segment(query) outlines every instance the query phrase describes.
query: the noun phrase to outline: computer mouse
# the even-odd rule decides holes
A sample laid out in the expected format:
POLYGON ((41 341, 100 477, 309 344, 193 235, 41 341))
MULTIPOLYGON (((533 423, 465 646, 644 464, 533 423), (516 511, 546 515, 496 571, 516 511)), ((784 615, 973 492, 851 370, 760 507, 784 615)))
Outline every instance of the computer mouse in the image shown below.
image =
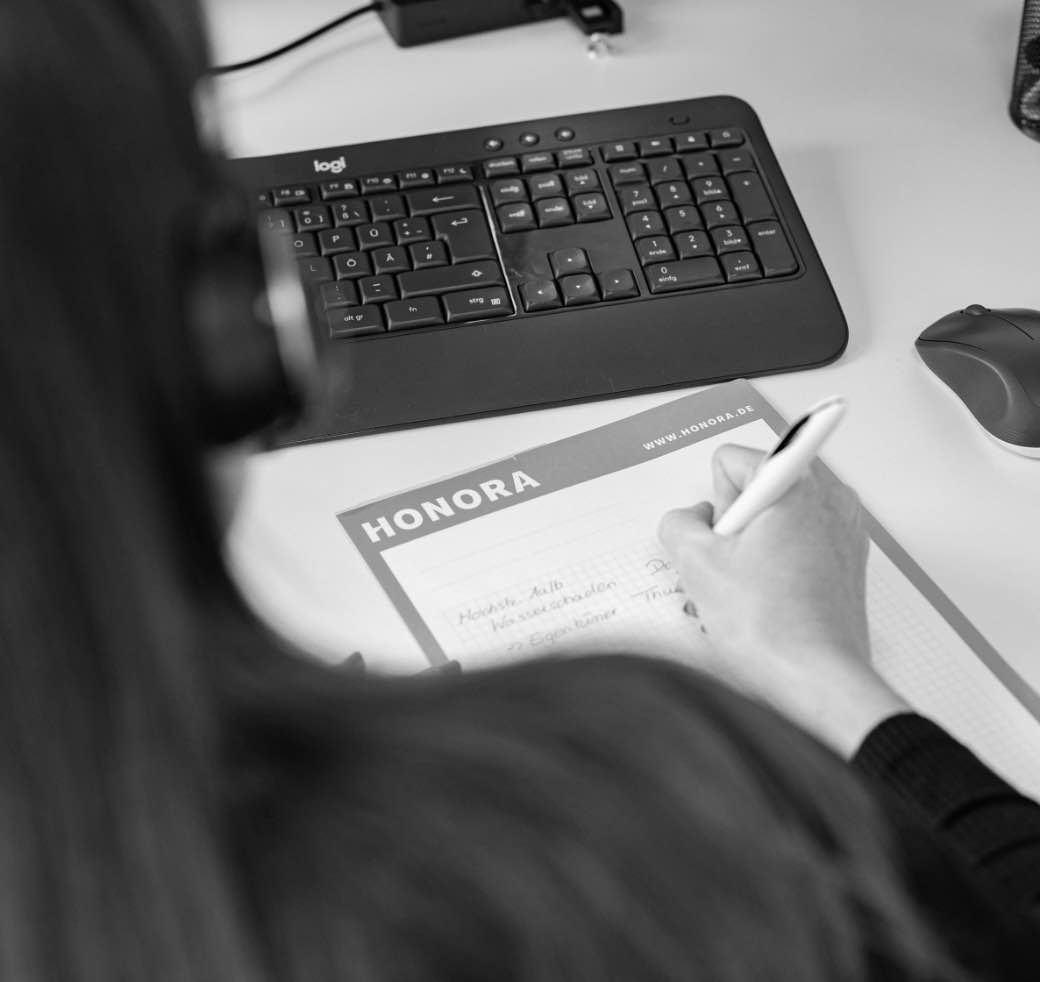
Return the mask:
POLYGON ((988 434, 1005 448, 1020 454, 1040 458, 1040 312, 1027 309, 990 309, 977 304, 947 315, 925 329, 916 341, 916 348, 925 363, 960 399, 988 434))

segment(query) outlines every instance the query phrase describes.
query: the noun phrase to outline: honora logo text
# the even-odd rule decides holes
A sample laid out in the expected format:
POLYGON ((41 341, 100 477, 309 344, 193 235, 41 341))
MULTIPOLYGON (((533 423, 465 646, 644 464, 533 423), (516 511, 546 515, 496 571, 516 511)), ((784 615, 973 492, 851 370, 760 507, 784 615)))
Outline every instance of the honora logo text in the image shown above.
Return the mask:
POLYGON ((330 172, 334 174, 340 174, 347 167, 345 156, 341 156, 337 159, 324 161, 315 159, 313 163, 315 172, 319 173, 326 172, 330 172))

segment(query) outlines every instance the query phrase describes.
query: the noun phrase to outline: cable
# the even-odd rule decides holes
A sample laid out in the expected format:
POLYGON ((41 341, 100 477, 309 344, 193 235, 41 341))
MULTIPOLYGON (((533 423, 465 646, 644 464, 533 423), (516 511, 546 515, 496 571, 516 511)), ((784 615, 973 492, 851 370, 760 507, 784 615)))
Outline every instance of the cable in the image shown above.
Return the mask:
POLYGON ((208 72, 213 75, 224 74, 255 66, 280 56, 347 22, 367 13, 379 11, 382 7, 382 2, 374 2, 365 6, 355 9, 295 40, 279 48, 253 58, 235 63, 211 67, 208 72))

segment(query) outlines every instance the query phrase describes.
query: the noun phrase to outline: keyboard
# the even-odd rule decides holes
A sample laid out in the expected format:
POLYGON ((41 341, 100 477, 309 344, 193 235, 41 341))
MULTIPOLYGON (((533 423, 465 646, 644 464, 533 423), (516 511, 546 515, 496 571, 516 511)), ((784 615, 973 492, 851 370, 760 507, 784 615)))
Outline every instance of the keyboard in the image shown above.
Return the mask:
POLYGON ((848 343, 846 321, 759 119, 745 101, 719 96, 230 161, 232 176, 250 191, 261 226, 290 236, 312 302, 315 339, 330 380, 323 403, 276 442, 289 444, 811 367, 834 361, 848 343))

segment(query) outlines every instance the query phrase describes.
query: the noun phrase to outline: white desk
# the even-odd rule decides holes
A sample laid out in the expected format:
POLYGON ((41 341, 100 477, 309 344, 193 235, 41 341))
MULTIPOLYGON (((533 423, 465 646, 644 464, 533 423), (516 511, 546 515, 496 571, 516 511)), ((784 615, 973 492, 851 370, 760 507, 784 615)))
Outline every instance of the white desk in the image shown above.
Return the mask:
MULTIPOLYGON (((1006 111, 1022 5, 1020 0, 930 0, 883 4, 839 0, 625 0, 629 26, 613 58, 589 61, 577 30, 560 20, 406 50, 397 49, 371 14, 276 62, 220 82, 231 150, 240 155, 265 154, 719 93, 739 94, 758 110, 848 317, 852 339, 843 358, 825 368, 755 381, 785 416, 834 391, 849 396, 852 412, 826 452, 828 462, 1018 671, 1040 690, 1040 464, 998 449, 918 360, 911 342, 936 317, 968 304, 1040 307, 1034 232, 1040 225, 1040 197, 1035 193, 1040 147, 1013 128, 1006 111)), ((375 663, 415 669, 425 664, 407 636, 394 637, 390 662, 377 658, 389 606, 354 558, 334 514, 351 505, 620 417, 681 394, 675 391, 289 449, 255 459, 250 493, 232 536, 232 551, 249 591, 280 628, 333 657, 360 647, 375 663)), ((217 60, 236 59, 269 49, 342 12, 353 0, 285 4, 278 0, 210 0, 217 60)))

